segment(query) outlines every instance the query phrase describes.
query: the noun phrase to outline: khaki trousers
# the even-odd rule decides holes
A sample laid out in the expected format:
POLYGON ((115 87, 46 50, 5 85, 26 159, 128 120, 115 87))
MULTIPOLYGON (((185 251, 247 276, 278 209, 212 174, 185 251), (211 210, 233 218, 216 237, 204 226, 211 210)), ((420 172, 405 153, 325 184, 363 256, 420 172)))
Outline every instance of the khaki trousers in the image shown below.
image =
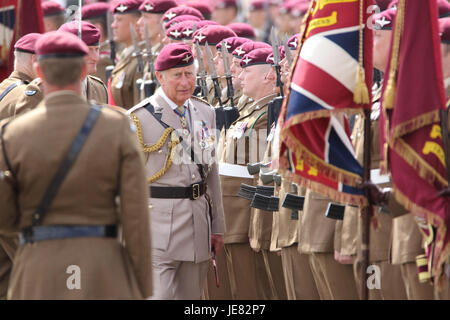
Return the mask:
POLYGON ((309 263, 309 255, 299 253, 297 249, 297 243, 289 247, 282 248, 281 253, 283 272, 287 294, 287 300, 316 300, 320 299, 309 263))
POLYGON ((270 285, 266 275, 264 260, 262 254, 254 251, 248 243, 242 243, 224 244, 223 250, 225 254, 228 273, 232 297, 235 300, 266 300, 271 298, 267 293, 270 292, 270 285))
MULTIPOLYGON (((399 265, 393 265, 387 261, 381 261, 379 262, 371 262, 370 265, 378 267, 380 279, 380 288, 369 289, 369 294, 368 296, 369 300, 407 300, 406 290, 404 285, 400 267, 399 265)), ((361 278, 361 263, 358 259, 354 264, 354 272, 355 280, 359 293, 361 278)), ((367 282, 368 277, 375 274, 372 270, 371 274, 366 274, 364 278, 367 282)))
POLYGON ((319 295, 322 300, 347 300, 358 299, 358 295, 352 269, 352 265, 341 264, 334 260, 334 253, 311 253, 309 256, 310 267, 318 290, 319 295))
POLYGON ((205 282, 209 261, 205 261, 198 263, 187 261, 177 261, 168 259, 163 256, 159 250, 153 249, 152 256, 153 294, 150 299, 153 300, 199 300, 201 297, 201 292, 205 282))
POLYGON ((263 249, 261 252, 263 256, 265 266, 266 276, 269 282, 270 288, 270 292, 268 292, 270 300, 286 300, 287 298, 286 288, 284 280, 282 263, 281 258, 276 252, 272 252, 263 249))
POLYGON ((401 271, 402 276, 406 291, 407 299, 410 300, 434 300, 434 290, 433 286, 429 283, 420 283, 417 272, 417 267, 415 261, 410 263, 405 263, 400 265, 401 271))

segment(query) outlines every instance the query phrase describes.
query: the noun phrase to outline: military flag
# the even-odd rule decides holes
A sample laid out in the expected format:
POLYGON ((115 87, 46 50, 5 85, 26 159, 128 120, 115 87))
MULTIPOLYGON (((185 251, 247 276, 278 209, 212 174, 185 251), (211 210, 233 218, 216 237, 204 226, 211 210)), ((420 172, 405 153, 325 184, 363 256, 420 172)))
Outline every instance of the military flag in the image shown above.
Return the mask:
POLYGON ((13 54, 15 42, 20 38, 26 34, 34 32, 43 34, 44 30, 43 18, 41 6, 41 0, 0 0, 0 81, 7 77, 12 71, 14 58, 13 54))
POLYGON ((304 21, 303 29, 299 39, 299 50, 290 81, 290 90, 279 120, 281 126, 279 167, 285 176, 315 191, 325 194, 335 201, 361 205, 366 203, 363 190, 357 188, 363 177, 363 168, 356 158, 350 136, 350 130, 346 114, 360 112, 365 108, 370 108, 370 92, 372 77, 372 32, 365 24, 368 19, 367 8, 373 4, 373 0, 331 0, 321 1, 317 0, 312 2, 304 21))
POLYGON ((382 169, 390 171, 394 193, 397 200, 414 215, 419 227, 425 236, 429 275, 436 280, 442 273, 442 266, 450 252, 450 235, 448 231, 450 224, 450 199, 437 194, 449 185, 446 176, 446 163, 440 124, 440 111, 446 108, 439 35, 438 12, 435 0, 421 0, 409 1, 399 0, 398 9, 391 48, 389 68, 385 76, 382 106, 383 110, 380 125, 380 137, 383 154, 382 169))

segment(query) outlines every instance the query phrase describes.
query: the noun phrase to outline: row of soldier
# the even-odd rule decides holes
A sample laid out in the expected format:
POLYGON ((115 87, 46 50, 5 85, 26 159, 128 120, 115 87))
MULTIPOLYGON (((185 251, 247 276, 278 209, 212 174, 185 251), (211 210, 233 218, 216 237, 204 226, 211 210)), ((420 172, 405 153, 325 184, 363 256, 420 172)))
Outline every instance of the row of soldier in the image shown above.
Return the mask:
MULTIPOLYGON (((269 169, 268 165, 276 156, 277 127, 276 120, 286 88, 286 78, 298 44, 297 34, 281 42, 275 31, 270 34, 271 45, 239 36, 233 29, 204 19, 203 15, 186 6, 178 6, 175 2, 151 0, 119 0, 110 7, 99 3, 85 6, 83 15, 89 23, 82 23, 82 41, 90 48, 86 61, 88 74, 95 74, 102 32, 109 27, 95 28, 96 18, 107 22, 108 10, 112 9, 114 21, 110 24, 114 38, 109 42, 123 47, 109 77, 106 71, 97 70, 108 84, 108 89, 99 78, 88 76, 82 83, 82 96, 99 104, 113 104, 125 109, 135 125, 146 162, 146 179, 150 186, 150 216, 152 243, 153 299, 197 299, 201 296, 205 299, 357 299, 361 275, 359 246, 360 237, 358 208, 341 206, 320 195, 288 182, 269 169), (200 149, 215 153, 219 163, 205 165, 206 173, 192 165, 167 164, 171 157, 173 147, 195 133, 194 124, 196 118, 200 121, 200 149), (187 190, 195 195, 186 200, 183 195, 167 201, 170 186, 186 186, 192 184, 187 190), (169 143, 153 148, 164 136, 164 123, 182 132, 169 143), (191 91, 191 67, 196 63, 198 85, 194 92, 207 102, 185 95, 191 91), (203 221, 196 217, 209 205, 213 213, 203 221), (208 267, 209 251, 204 242, 208 236, 207 246, 213 247, 214 265, 208 267), (201 111, 210 104, 214 107, 215 115, 201 111), (171 107, 175 112, 166 117, 164 105, 171 107), (189 220, 184 222, 181 212, 190 211, 189 220), (191 231, 203 235, 202 240, 195 237, 191 231), (213 199, 199 201, 205 195, 213 199), (199 224, 192 228, 183 224, 199 224)), ((423 254, 422 237, 412 216, 388 201, 380 201, 380 208, 371 227, 370 263, 381 271, 381 284, 369 291, 372 299, 431 299, 435 297, 448 297, 446 291, 435 293, 429 283, 420 283, 416 268, 416 257, 423 254)), ((43 98, 42 79, 37 79, 32 66, 36 59, 34 46, 40 35, 32 33, 16 42, 16 71, 2 83, 1 118, 16 117, 35 108, 43 98)), ((375 16, 374 66, 382 72, 386 65, 388 45, 396 10, 395 6, 375 16)), ((440 4, 444 74, 448 78, 448 17, 448 2, 440 4)), ((11 238, 1 237, 5 252, 1 268, 10 273, 16 245, 11 238)), ((352 138, 358 158, 362 160, 362 119, 355 118, 352 138)), ((372 129, 376 134, 381 88, 378 82, 373 94, 372 129)), ((372 169, 377 169, 377 134, 373 135, 372 169)), ((78 22, 71 22, 60 27, 65 31, 78 35, 78 22)), ((22 293, 11 297, 44 297, 22 293)), ((309 1, 302 1, 303 13, 308 9, 309 1)))

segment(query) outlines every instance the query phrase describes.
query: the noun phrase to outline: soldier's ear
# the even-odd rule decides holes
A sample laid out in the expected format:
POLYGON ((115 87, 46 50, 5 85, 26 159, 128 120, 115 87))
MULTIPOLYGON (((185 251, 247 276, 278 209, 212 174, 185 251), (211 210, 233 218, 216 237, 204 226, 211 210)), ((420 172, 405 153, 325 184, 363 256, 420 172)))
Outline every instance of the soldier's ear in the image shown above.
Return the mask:
POLYGON ((33 63, 33 67, 36 77, 38 77, 42 79, 43 79, 43 75, 42 70, 38 62, 37 61, 33 63))
POLYGON ((81 76, 81 80, 84 80, 87 76, 88 74, 87 67, 86 63, 83 63, 81 76))
POLYGON ((162 81, 164 77, 162 72, 156 71, 155 74, 157 79, 160 84, 163 82, 164 81, 162 81))

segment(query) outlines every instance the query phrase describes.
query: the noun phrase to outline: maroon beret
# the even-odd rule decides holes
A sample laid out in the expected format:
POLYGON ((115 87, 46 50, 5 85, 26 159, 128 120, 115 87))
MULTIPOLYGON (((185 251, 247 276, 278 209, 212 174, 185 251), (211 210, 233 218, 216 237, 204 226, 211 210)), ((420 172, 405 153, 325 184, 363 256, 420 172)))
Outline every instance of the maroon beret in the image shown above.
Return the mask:
POLYGON ((254 30, 252 26, 250 24, 241 22, 236 22, 234 23, 228 24, 227 27, 228 27, 234 31, 239 37, 249 38, 254 39, 256 35, 254 30))
POLYGON ((201 45, 205 45, 207 41, 208 45, 216 45, 224 39, 230 37, 234 37, 237 35, 229 28, 224 26, 218 25, 207 25, 198 30, 194 33, 193 38, 194 43, 198 42, 200 46, 201 45))
POLYGON ((173 40, 177 40, 181 41, 183 39, 182 26, 180 26, 180 22, 169 27, 166 31, 166 36, 171 39, 173 40))
POLYGON ((35 54, 35 46, 37 41, 42 35, 43 34, 35 33, 29 33, 20 38, 15 44, 14 47, 16 51, 24 52, 28 53, 35 54))
POLYGON ((448 0, 438 0, 437 3, 439 13, 439 17, 442 18, 446 17, 450 15, 450 2, 449 4, 448 0))
POLYGON ((177 2, 173 0, 147 0, 143 2, 139 8, 139 10, 146 13, 161 14, 165 13, 168 10, 172 8, 177 7, 177 2))
POLYGON ((267 1, 263 0, 252 0, 249 5, 248 8, 249 11, 262 10, 264 9, 266 4, 267 4, 267 1))
POLYGON ((55 2, 51 1, 46 1, 41 4, 43 15, 45 17, 63 14, 65 13, 65 9, 59 4, 55 2))
POLYGON ((291 16, 295 17, 299 17, 304 15, 308 10, 309 6, 309 3, 303 2, 299 2, 293 6, 290 12, 291 16))
POLYGON ((181 43, 174 43, 164 46, 158 55, 156 59, 155 66, 155 71, 162 71, 167 70, 173 68, 184 67, 193 64, 194 60, 192 52, 189 46, 185 44, 181 43))
POLYGON ((237 1, 235 0, 220 0, 216 2, 214 9, 221 9, 231 7, 237 7, 237 1))
MULTIPOLYGON (((92 24, 82 20, 81 25, 81 37, 84 43, 89 46, 94 46, 99 45, 100 37, 100 32, 98 28, 92 24)), ((72 21, 62 25, 58 30, 68 32, 78 36, 79 26, 79 21, 72 21)))
POLYGON ((181 22, 186 21, 201 21, 201 19, 196 16, 188 15, 180 15, 170 20, 164 24, 164 29, 166 30, 172 26, 181 22))
POLYGON ((111 11, 115 14, 127 14, 131 13, 138 12, 140 7, 142 3, 142 0, 117 0, 111 3, 111 11))
POLYGON ((184 21, 177 24, 181 33, 182 33, 182 39, 191 40, 194 32, 194 25, 199 21, 184 21))
POLYGON ((97 3, 88 4, 83 6, 82 9, 82 19, 85 20, 98 18, 106 15, 109 10, 110 6, 108 3, 101 2, 97 2, 97 3))
POLYGON ((450 44, 450 17, 446 17, 448 18, 443 18, 439 19, 440 38, 442 43, 449 44, 450 44))
POLYGON ((395 18, 397 11, 395 8, 391 8, 374 15, 373 16, 373 24, 375 29, 380 30, 392 30, 392 28, 394 24, 395 18))
POLYGON ((272 48, 260 48, 253 50, 246 54, 242 59, 239 65, 243 68, 254 65, 269 64, 267 61, 268 56, 272 53, 272 48))
POLYGON ((297 50, 298 46, 298 40, 299 34, 297 33, 289 38, 286 44, 292 50, 297 50))
MULTIPOLYGON (((273 52, 272 52, 267 56, 266 63, 269 64, 274 65, 274 59, 273 52)), ((280 52, 280 61, 284 59, 285 58, 285 54, 284 47, 281 46, 279 50, 280 52)))
POLYGON ((39 60, 47 58, 63 58, 80 57, 84 56, 88 54, 89 50, 86 44, 74 34, 57 30, 59 31, 52 31, 44 34, 40 37, 36 43, 36 50, 35 50, 39 60))
POLYGON ((198 22, 195 25, 197 26, 197 30, 206 26, 211 25, 219 25, 219 23, 215 21, 209 20, 202 20, 198 22))
MULTIPOLYGON (((228 52, 232 52, 238 47, 247 42, 252 41, 252 40, 246 38, 238 37, 230 37, 222 40, 226 43, 226 44, 228 52)), ((222 44, 222 42, 221 42, 217 44, 216 47, 217 50, 221 50, 222 44)))
POLYGON ((200 11, 204 17, 211 16, 212 12, 212 10, 208 3, 204 2, 196 1, 190 1, 185 3, 186 6, 192 7, 200 11))
POLYGON ((194 8, 185 6, 177 6, 166 11, 163 18, 163 22, 165 23, 174 18, 178 16, 185 15, 189 15, 196 16, 202 20, 204 19, 204 18, 200 11, 194 8))
POLYGON ((271 49, 271 46, 268 44, 263 42, 249 41, 236 48, 232 53, 233 56, 239 59, 242 59, 244 55, 256 49, 263 48, 267 48, 271 49))

